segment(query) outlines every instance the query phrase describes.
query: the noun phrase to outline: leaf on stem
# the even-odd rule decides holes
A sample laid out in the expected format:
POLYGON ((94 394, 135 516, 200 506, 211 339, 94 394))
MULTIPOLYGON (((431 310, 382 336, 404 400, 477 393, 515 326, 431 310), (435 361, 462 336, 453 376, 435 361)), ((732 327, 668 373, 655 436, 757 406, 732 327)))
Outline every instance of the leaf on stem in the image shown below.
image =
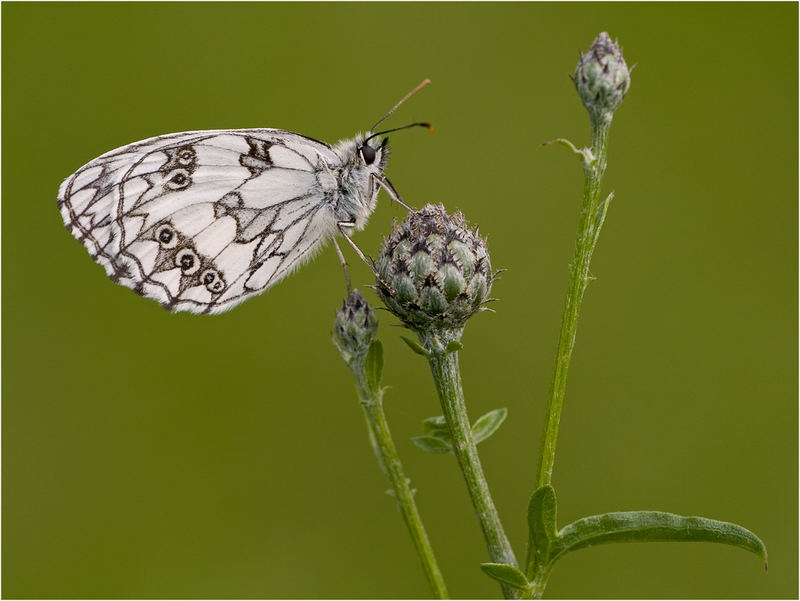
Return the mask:
POLYGON ((408 345, 411 350, 420 355, 427 357, 430 355, 416 340, 405 336, 401 336, 401 339, 408 345))
POLYGON ((477 419, 472 426, 473 437, 476 444, 480 443, 487 439, 494 434, 506 418, 508 412, 506 408, 500 408, 489 412, 477 419))
POLYGON ((380 387, 383 365, 383 350, 382 343, 377 340, 371 343, 365 360, 365 372, 370 390, 377 391, 380 387))
POLYGON ((559 138, 553 140, 547 141, 541 144, 541 146, 548 146, 554 144, 559 144, 564 146, 570 150, 579 157, 584 168, 591 168, 597 160, 592 154, 591 149, 587 148, 578 149, 572 142, 564 138, 559 138))
POLYGON ((595 218, 592 227, 592 253, 596 246, 600 232, 605 220, 608 207, 614 196, 614 192, 611 192, 599 205, 596 211, 595 218))
MULTIPOLYGON (((431 444, 437 448, 445 448, 439 443, 444 443, 448 449, 447 453, 452 451, 452 440, 449 427, 444 416, 428 417, 423 422, 424 436, 413 439, 418 446, 430 450, 431 444), (427 438, 434 438, 441 441, 429 444, 427 438), (419 439, 425 439, 421 442, 416 442, 419 439)), ((501 408, 489 412, 476 420, 472 426, 473 438, 476 445, 489 438, 500 427, 507 415, 507 408, 501 408)))
POLYGON ((424 450, 435 453, 453 453, 452 441, 448 424, 443 416, 427 417, 423 422, 423 428, 426 435, 412 438, 412 442, 424 450))
POLYGON ((530 537, 529 548, 534 551, 537 564, 546 565, 551 561, 551 551, 553 544, 557 539, 556 524, 556 501, 554 489, 547 485, 536 490, 530 500, 528 510, 529 536, 530 537))
POLYGON ((411 439, 414 444, 426 451, 439 454, 448 453, 452 453, 452 445, 449 440, 445 440, 439 437, 430 435, 418 436, 411 439))
POLYGON ((517 568, 511 565, 496 563, 482 563, 480 566, 483 572, 492 578, 502 583, 527 592, 530 588, 530 584, 524 574, 517 568))
POLYGON ((598 544, 617 542, 633 542, 694 541, 715 542, 739 547, 752 552, 762 558, 767 567, 767 553, 765 545, 755 534, 736 524, 693 516, 689 517, 658 511, 631 511, 610 513, 582 518, 566 526, 560 531, 557 539, 551 549, 551 561, 568 552, 598 544))
POLYGON ((449 427, 444 416, 438 416, 434 417, 430 417, 423 420, 423 428, 426 433, 443 438, 450 439, 450 434, 449 427))
POLYGON ((445 356, 457 351, 461 350, 463 348, 463 344, 459 341, 455 340, 451 340, 447 345, 444 352, 445 356))

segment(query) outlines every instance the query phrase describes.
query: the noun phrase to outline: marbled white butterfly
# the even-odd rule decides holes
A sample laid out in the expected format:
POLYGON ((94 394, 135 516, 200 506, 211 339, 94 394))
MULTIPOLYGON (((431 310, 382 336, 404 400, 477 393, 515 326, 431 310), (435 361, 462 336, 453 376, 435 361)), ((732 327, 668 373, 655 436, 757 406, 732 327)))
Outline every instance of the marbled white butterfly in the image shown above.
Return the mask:
POLYGON ((396 201, 403 204, 384 172, 388 156, 387 139, 377 136, 423 123, 372 133, 400 104, 430 81, 425 80, 372 127, 369 133, 332 145, 278 128, 193 131, 158 136, 113 150, 84 165, 61 184, 57 202, 67 228, 88 250, 94 260, 103 266, 111 279, 157 301, 169 310, 202 313, 222 313, 273 285, 310 258, 323 242, 341 233, 352 244, 348 234, 363 229, 375 206, 381 187, 396 201))

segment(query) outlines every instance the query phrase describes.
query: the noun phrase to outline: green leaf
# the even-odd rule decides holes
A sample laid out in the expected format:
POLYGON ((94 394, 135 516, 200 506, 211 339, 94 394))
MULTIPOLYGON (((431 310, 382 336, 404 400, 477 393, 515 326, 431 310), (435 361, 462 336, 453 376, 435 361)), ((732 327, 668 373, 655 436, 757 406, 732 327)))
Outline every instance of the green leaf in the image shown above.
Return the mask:
POLYGON ((767 553, 765 545, 755 534, 736 524, 693 516, 689 517, 658 511, 633 511, 631 512, 617 512, 591 516, 577 520, 562 529, 551 551, 551 562, 564 553, 598 544, 621 542, 697 541, 714 542, 736 546, 752 552, 761 557, 767 566, 767 553))
POLYGON ((420 355, 427 357, 430 355, 416 340, 405 336, 401 336, 401 339, 408 345, 411 350, 420 355))
POLYGON ((536 490, 529 501, 528 516, 530 543, 529 548, 535 551, 536 564, 545 565, 551 561, 552 547, 557 539, 556 526, 556 501, 554 489, 547 485, 536 490))
POLYGON ((530 585, 524 574, 517 568, 511 565, 495 563, 482 563, 480 566, 483 572, 492 578, 511 587, 525 591, 529 589, 530 585))
POLYGON ((365 361, 365 370, 368 384, 371 390, 377 391, 380 387, 383 365, 383 348, 381 342, 377 340, 371 343, 365 361))
POLYGON ((500 408, 487 413, 476 420, 472 427, 474 442, 477 444, 489 438, 500 426, 506 418, 508 412, 506 408, 500 408))
POLYGON ((445 439, 449 441, 451 437, 449 427, 443 415, 434 417, 426 418, 423 422, 423 428, 426 433, 435 436, 445 439))
POLYGON ((459 341, 455 340, 451 340, 447 345, 444 352, 445 356, 452 353, 463 349, 463 344, 459 341))
POLYGON ((548 146, 552 144, 559 144, 565 146, 581 159, 584 168, 588 168, 594 165, 597 160, 593 157, 589 148, 578 149, 572 142, 564 138, 559 138, 542 143, 542 146, 548 146))
POLYGON ((600 202, 596 212, 594 222, 592 225, 592 232, 593 240, 591 245, 592 251, 596 246, 600 232, 605 220, 608 207, 614 196, 613 190, 606 198, 605 200, 600 202))
POLYGON ((411 439, 413 443, 422 449, 429 452, 442 454, 443 453, 452 453, 452 448, 451 443, 447 440, 434 436, 418 436, 411 439))

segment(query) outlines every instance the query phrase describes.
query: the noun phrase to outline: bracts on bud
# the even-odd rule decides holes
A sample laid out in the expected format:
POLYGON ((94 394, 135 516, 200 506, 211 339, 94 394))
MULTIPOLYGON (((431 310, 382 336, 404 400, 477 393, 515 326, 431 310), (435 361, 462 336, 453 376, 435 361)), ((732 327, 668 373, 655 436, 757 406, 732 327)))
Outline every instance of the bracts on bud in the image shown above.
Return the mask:
POLYGON ((354 362, 363 362, 377 333, 378 322, 374 313, 367 302, 358 290, 353 290, 343 303, 342 307, 337 313, 334 321, 333 334, 333 341, 346 363, 351 366, 354 362))
POLYGON ((485 241, 478 236, 477 229, 471 231, 460 211, 448 216, 443 206, 426 205, 421 211, 411 213, 385 240, 377 264, 377 292, 390 311, 421 336, 428 332, 461 331, 467 321, 487 300, 494 278, 485 241))
POLYGON ((606 32, 601 32, 585 54, 581 54, 573 77, 573 81, 584 105, 590 113, 596 116, 602 116, 609 120, 622 101, 630 85, 630 73, 618 44, 612 40, 606 32))

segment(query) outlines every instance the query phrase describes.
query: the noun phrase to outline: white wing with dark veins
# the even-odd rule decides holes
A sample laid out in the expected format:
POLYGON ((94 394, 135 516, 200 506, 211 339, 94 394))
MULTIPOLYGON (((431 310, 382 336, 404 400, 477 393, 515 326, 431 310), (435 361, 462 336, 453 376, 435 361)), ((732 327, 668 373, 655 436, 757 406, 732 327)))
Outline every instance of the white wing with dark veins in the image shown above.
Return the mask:
POLYGON ((113 280, 161 303, 169 310, 214 313, 225 311, 277 282, 310 257, 322 242, 336 233, 336 219, 333 213, 330 169, 338 169, 342 160, 324 143, 290 132, 269 129, 191 131, 156 137, 111 151, 82 167, 61 185, 58 202, 66 225, 113 280))

